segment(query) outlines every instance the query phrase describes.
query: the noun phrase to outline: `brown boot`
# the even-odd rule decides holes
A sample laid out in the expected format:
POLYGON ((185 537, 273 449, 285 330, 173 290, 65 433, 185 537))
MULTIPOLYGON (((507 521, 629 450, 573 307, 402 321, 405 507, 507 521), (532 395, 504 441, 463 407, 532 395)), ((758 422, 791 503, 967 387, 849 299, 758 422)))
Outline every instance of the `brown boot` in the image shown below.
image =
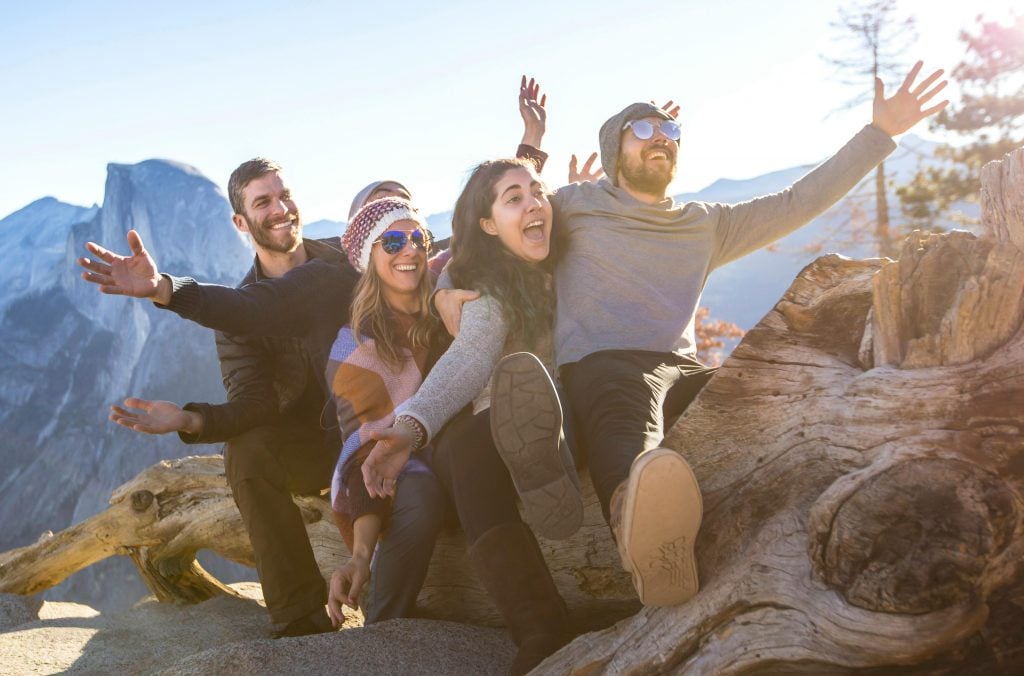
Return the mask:
POLYGON ((518 650, 510 670, 511 674, 525 674, 571 640, 567 608, 554 583, 533 533, 525 524, 518 522, 500 525, 484 533, 469 547, 469 559, 474 570, 497 607, 518 650))
POLYGON ((632 575, 634 586, 642 603, 648 606, 671 606, 686 602, 698 592, 698 579, 694 547, 702 516, 702 502, 700 490, 692 471, 680 454, 670 449, 656 448, 641 454, 634 460, 628 479, 617 487, 611 498, 609 523, 615 536, 624 569, 632 575))
POLYGON ((520 352, 505 356, 494 369, 492 380, 490 417, 492 436, 499 454, 509 470, 512 481, 522 501, 524 519, 539 536, 549 539, 566 539, 582 526, 584 508, 578 477, 572 455, 561 436, 563 418, 560 404, 554 384, 541 361, 532 353, 520 352))

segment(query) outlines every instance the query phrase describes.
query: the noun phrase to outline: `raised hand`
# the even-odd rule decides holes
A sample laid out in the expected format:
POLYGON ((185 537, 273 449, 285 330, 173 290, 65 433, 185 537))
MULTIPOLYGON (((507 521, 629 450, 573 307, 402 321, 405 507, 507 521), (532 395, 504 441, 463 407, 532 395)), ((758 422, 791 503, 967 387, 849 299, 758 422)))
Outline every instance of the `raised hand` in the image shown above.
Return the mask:
POLYGON ((889 98, 885 98, 884 85, 881 79, 876 77, 872 123, 883 131, 892 136, 904 133, 919 122, 943 109, 950 101, 944 100, 928 108, 923 107, 947 86, 948 80, 939 80, 944 71, 940 69, 935 71, 919 84, 915 86, 914 82, 923 66, 923 61, 918 61, 907 75, 900 88, 889 98))
POLYGON ((540 91, 540 85, 531 77, 528 82, 524 74, 521 80, 519 95, 519 110, 524 123, 524 133, 521 143, 539 148, 546 129, 546 94, 538 98, 540 91))
POLYGON ((141 433, 157 435, 173 432, 199 433, 202 428, 202 416, 198 413, 185 410, 171 402, 147 400, 139 398, 129 398, 124 401, 124 406, 112 405, 109 419, 122 426, 141 433))
POLYGON ((411 456, 413 440, 411 432, 400 425, 389 429, 370 432, 368 436, 378 441, 363 463, 362 470, 365 485, 370 496, 375 498, 394 497, 399 473, 411 456))
POLYGON ((569 165, 568 178, 568 183, 591 182, 599 180, 604 174, 604 170, 600 166, 594 169, 593 166, 599 155, 595 152, 592 153, 584 164, 582 170, 578 170, 578 160, 575 154, 572 155, 569 165))
POLYGON ((145 248, 138 231, 131 230, 126 234, 131 256, 118 255, 93 242, 86 242, 86 249, 100 260, 83 257, 78 259, 78 264, 86 270, 81 274, 84 280, 99 285, 101 293, 132 296, 138 298, 152 298, 164 304, 170 301, 170 283, 160 275, 155 261, 145 248))
MULTIPOLYGON (((673 119, 677 119, 680 111, 680 105, 675 105, 673 100, 670 100, 661 106, 661 109, 669 115, 673 119)), ((656 105, 654 100, 650 100, 651 105, 656 105)))

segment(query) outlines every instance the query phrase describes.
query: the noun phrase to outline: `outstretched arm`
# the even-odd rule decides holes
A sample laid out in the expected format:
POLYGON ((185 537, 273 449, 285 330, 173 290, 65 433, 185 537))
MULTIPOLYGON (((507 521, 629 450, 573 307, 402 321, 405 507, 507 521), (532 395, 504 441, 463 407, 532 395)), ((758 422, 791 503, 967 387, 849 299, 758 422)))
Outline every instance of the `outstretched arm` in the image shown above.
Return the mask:
POLYGON ((837 202, 854 187, 896 147, 891 137, 906 131, 919 121, 943 108, 947 101, 925 108, 926 104, 947 85, 945 80, 940 81, 942 70, 936 71, 920 83, 914 84, 923 63, 918 62, 892 97, 886 99, 882 83, 876 82, 872 124, 866 126, 834 155, 784 190, 741 203, 729 205, 707 205, 717 215, 716 240, 711 267, 718 267, 769 244, 804 225, 837 202))

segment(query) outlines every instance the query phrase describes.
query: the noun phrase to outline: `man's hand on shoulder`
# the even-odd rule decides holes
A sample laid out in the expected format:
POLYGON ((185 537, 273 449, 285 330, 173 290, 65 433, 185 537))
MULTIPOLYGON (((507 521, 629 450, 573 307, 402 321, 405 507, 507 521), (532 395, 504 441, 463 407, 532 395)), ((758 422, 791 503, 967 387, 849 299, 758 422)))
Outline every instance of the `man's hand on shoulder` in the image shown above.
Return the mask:
POLYGON ((479 291, 456 289, 440 289, 435 292, 433 299, 434 306, 446 329, 453 337, 457 336, 461 324, 462 306, 467 302, 478 299, 480 295, 479 291))
POLYGON ((127 240, 131 252, 130 256, 119 255, 93 242, 87 242, 86 247, 98 260, 83 257, 78 259, 78 263, 85 271, 81 274, 84 280, 98 285, 102 293, 152 299, 156 303, 166 305, 170 303, 172 290, 170 280, 160 274, 155 261, 145 248, 141 238, 137 231, 131 229, 127 234, 127 240))

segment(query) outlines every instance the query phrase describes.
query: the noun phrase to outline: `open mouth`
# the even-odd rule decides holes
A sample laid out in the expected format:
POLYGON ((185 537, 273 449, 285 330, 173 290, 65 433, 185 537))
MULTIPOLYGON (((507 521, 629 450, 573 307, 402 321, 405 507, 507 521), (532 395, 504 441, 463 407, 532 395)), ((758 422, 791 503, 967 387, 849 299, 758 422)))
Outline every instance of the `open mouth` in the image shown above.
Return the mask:
POLYGON ((290 218, 280 222, 270 225, 269 228, 271 230, 277 230, 290 229, 296 225, 296 219, 290 218))
POLYGON ((649 152, 646 157, 650 160, 656 160, 671 161, 671 157, 668 151, 664 150, 658 149, 649 152))
POLYGON ((393 266, 396 271, 403 272, 414 272, 419 267, 415 264, 398 264, 393 266))
POLYGON ((526 225, 523 231, 524 236, 527 240, 534 241, 543 241, 545 235, 544 232, 544 226, 545 224, 543 220, 536 220, 526 225))

